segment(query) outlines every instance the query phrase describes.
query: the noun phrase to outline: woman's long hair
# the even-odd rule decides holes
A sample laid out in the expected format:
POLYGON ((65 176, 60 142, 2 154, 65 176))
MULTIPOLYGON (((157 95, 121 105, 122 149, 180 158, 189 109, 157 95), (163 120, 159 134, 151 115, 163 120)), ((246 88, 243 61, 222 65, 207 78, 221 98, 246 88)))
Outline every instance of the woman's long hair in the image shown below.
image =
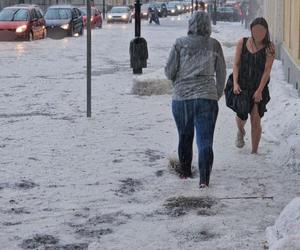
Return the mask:
MULTIPOLYGON (((259 18, 254 19, 251 24, 250 26, 251 32, 252 33, 252 28, 257 25, 259 25, 263 26, 266 30, 267 31, 266 34, 265 38, 263 39, 263 43, 266 49, 273 53, 272 51, 274 50, 272 46, 271 40, 270 39, 270 35, 267 21, 262 17, 257 17, 259 18)), ((255 40, 253 38, 253 34, 252 37, 252 38, 255 44, 255 40)))

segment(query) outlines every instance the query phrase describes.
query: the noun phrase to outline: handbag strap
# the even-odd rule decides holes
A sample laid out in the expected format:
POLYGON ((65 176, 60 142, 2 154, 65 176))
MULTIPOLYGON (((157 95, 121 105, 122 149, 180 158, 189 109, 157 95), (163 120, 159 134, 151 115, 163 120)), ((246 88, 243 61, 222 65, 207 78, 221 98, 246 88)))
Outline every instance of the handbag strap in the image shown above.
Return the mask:
POLYGON ((248 39, 247 37, 244 37, 243 40, 242 48, 240 58, 240 63, 238 75, 240 85, 241 84, 240 81, 242 73, 242 68, 243 62, 242 64, 243 60, 243 56, 245 52, 246 47, 246 43, 248 39))

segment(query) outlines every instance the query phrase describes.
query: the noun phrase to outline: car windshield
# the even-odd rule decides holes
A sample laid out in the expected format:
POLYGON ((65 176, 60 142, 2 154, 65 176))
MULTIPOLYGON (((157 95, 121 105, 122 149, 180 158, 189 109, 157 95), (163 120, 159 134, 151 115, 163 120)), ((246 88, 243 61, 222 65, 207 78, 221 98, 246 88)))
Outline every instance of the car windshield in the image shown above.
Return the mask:
POLYGON ((224 8, 219 8, 219 10, 217 11, 221 12, 225 12, 230 13, 234 11, 234 9, 229 7, 222 7, 224 8))
POLYGON ((143 4, 141 7, 141 9, 145 10, 149 8, 151 6, 148 4, 143 4))
POLYGON ((71 10, 69 9, 64 9, 52 8, 54 9, 49 9, 46 14, 45 17, 45 19, 51 20, 66 19, 71 19, 71 10))
MULTIPOLYGON (((86 16, 87 14, 87 9, 85 8, 81 8, 79 9, 83 16, 86 16)), ((91 15, 94 15, 95 13, 95 9, 92 8, 91 11, 91 15)))
POLYGON ((128 9, 127 8, 123 8, 117 7, 119 8, 112 8, 111 13, 124 13, 128 12, 128 9))
POLYGON ((28 10, 26 9, 15 9, 9 8, 11 9, 3 9, 0 13, 0 21, 28 21, 29 15, 28 10))
POLYGON ((87 9, 85 8, 81 8, 79 9, 82 14, 83 15, 87 15, 87 9))
POLYGON ((172 3, 170 2, 166 5, 169 7, 176 7, 177 3, 172 3))

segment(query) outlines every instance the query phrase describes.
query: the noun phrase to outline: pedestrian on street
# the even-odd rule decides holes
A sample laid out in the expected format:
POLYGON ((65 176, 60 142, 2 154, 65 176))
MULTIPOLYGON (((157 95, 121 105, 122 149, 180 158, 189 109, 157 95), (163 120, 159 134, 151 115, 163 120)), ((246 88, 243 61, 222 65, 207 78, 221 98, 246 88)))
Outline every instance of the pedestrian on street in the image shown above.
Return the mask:
POLYGON ((198 164, 200 175, 199 187, 204 188, 209 186, 210 176, 213 164, 214 157, 213 148, 213 139, 216 121, 218 114, 218 101, 222 95, 224 87, 226 75, 226 66, 221 45, 217 40, 210 37, 211 33, 211 20, 206 12, 200 11, 194 13, 189 21, 189 28, 187 36, 177 39, 171 50, 165 69, 165 73, 168 79, 172 81, 173 88, 172 105, 172 110, 178 133, 179 138, 178 153, 180 165, 179 173, 181 178, 185 178, 192 177, 191 169, 193 154, 193 149, 194 129, 196 129, 196 135, 198 151, 198 164))
POLYGON ((157 8, 156 7, 155 5, 153 8, 149 7, 150 19, 149 23, 151 24, 153 20, 156 24, 160 25, 158 24, 160 24, 159 20, 159 16, 158 13, 159 13, 157 8))
POLYGON ((242 26, 243 25, 246 19, 246 15, 247 9, 245 8, 247 8, 245 4, 242 4, 240 8, 241 22, 242 26))
POLYGON ((261 17, 254 19, 250 26, 251 32, 251 37, 243 38, 238 42, 235 55, 235 59, 233 67, 233 90, 234 94, 239 95, 242 91, 246 99, 249 107, 248 111, 241 113, 237 113, 236 120, 238 131, 236 141, 236 146, 241 149, 245 144, 244 140, 245 132, 245 125, 250 113, 251 121, 252 154, 256 154, 258 149, 262 131, 261 124, 261 119, 266 111, 267 111, 266 106, 270 99, 268 84, 270 80, 270 74, 275 56, 274 44, 270 40, 268 25, 265 19, 261 17))

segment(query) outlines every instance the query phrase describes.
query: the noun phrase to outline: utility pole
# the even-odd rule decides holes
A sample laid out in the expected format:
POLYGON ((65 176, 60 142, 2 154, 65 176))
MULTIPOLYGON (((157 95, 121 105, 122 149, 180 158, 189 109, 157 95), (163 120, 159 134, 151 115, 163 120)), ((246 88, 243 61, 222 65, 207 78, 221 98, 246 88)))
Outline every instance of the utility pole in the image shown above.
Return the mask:
POLYGON ((193 15, 194 9, 194 0, 191 0, 192 6, 191 14, 192 13, 193 15))
POLYGON ((106 11, 105 8, 106 10, 105 6, 106 2, 105 4, 105 0, 103 0, 103 5, 102 16, 104 21, 106 17, 106 11))
POLYGON ((141 35, 141 7, 140 0, 136 0, 135 7, 135 37, 140 37, 141 35))
POLYGON ((87 0, 87 117, 91 117, 91 4, 90 0, 87 0))
POLYGON ((213 25, 216 25, 217 15, 217 0, 214 0, 213 16, 213 25))

